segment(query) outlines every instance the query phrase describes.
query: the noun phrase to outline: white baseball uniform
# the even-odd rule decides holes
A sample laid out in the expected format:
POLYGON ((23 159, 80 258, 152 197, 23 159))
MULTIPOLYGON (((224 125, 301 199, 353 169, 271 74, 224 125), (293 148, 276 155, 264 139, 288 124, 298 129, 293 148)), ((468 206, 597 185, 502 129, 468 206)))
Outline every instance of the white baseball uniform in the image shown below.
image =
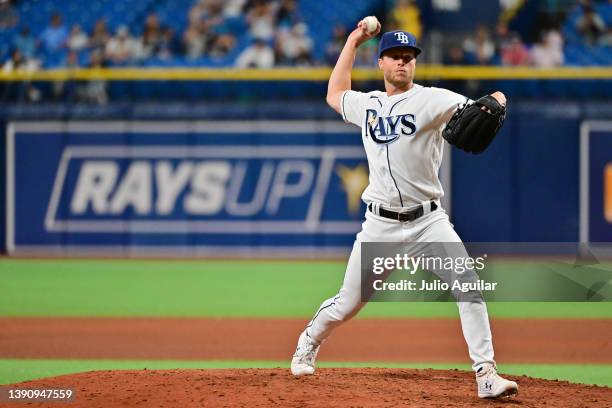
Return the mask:
MULTIPOLYGON (((361 300, 361 242, 461 242, 440 203, 443 192, 438 173, 442 160, 444 140, 440 134, 458 106, 467 102, 468 98, 448 90, 414 84, 411 89, 398 95, 388 96, 385 92, 377 91, 363 93, 350 90, 343 93, 341 99, 341 109, 343 119, 360 127, 369 166, 369 184, 362 196, 365 203, 372 206, 373 211, 366 210, 366 218, 361 231, 357 236, 348 262, 343 284, 337 295, 324 301, 307 327, 307 333, 317 344, 326 339, 335 327, 354 316, 365 304, 361 300), (400 212, 408 211, 423 204, 424 215, 414 221, 402 222, 378 216, 379 208, 400 212), (431 201, 437 202, 438 208, 431 212, 431 201)), ((494 364, 492 338, 485 301, 472 302, 458 302, 463 333, 475 371, 484 363, 494 364)))

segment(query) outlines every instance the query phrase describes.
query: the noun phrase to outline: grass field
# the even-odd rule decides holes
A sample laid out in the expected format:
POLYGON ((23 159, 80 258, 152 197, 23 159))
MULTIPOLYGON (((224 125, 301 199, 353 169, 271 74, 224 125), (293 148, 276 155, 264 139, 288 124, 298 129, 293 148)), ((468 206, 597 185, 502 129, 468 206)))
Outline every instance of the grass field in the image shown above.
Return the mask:
MULTIPOLYGON (((28 260, 3 258, 0 262, 0 317, 44 316, 126 316, 271 317, 308 318, 323 299, 334 294, 340 286, 345 266, 343 262, 234 261, 110 260, 28 260)), ((152 361, 0 359, 0 384, 67 373, 100 369, 177 368, 287 367, 287 361, 152 361)), ((495 302, 487 304, 492 318, 579 318, 609 318, 612 325, 612 303, 556 303, 495 302)), ((612 386, 612 365, 508 365, 501 366, 504 372, 612 386)), ((454 303, 398 303, 373 303, 366 307, 358 318, 434 318, 458 316, 454 303)), ((470 369, 468 365, 438 364, 408 364, 328 362, 321 366, 429 367, 470 369)))
MULTIPOLYGON (((0 263, 0 316, 189 316, 212 317, 290 317, 309 318, 322 300, 335 294, 341 285, 345 266, 344 262, 216 261, 65 260, 22 260, 2 259, 0 263)), ((490 302, 488 306, 490 316, 498 318, 510 317, 541 318, 612 318, 612 303, 560 302, 490 302)), ((369 304, 358 317, 418 317, 429 318, 458 316, 455 303, 394 302, 369 304)))

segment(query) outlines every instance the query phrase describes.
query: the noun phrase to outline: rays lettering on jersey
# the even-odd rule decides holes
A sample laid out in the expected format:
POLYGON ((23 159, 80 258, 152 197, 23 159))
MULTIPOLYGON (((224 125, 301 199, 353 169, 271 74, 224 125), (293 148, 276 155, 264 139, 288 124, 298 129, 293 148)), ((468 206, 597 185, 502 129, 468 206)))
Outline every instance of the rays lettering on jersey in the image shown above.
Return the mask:
POLYGON ((388 144, 393 142, 398 139, 401 135, 408 136, 413 134, 416 132, 415 115, 411 114, 407 114, 384 117, 378 116, 378 112, 373 109, 366 109, 366 133, 376 144, 388 144))

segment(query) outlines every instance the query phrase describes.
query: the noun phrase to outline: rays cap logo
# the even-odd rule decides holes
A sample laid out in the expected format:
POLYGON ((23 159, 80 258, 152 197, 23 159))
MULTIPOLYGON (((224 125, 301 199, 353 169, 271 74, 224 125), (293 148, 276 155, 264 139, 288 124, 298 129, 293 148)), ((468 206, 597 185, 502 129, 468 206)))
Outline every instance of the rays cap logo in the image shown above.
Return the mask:
POLYGON ((379 58, 382 58, 382 54, 386 51, 393 48, 402 47, 412 48, 415 52, 415 56, 417 56, 421 53, 421 49, 417 46, 416 37, 412 34, 405 31, 398 30, 384 33, 379 44, 379 49, 378 54, 379 58))

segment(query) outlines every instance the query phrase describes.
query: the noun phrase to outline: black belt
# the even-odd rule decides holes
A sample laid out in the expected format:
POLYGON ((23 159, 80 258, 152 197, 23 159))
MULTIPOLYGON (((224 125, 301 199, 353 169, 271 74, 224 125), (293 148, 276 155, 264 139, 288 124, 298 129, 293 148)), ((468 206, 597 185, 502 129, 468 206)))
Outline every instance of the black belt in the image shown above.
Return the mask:
MULTIPOLYGON (((392 211, 379 207, 378 214, 379 215, 386 218, 396 220, 402 222, 413 221, 419 218, 424 215, 424 209, 422 205, 410 211, 400 213, 392 211)), ((432 212, 438 208, 438 206, 435 201, 431 201, 431 210, 432 212)), ((374 213, 373 209, 373 205, 371 202, 368 206, 368 210, 374 213)))

